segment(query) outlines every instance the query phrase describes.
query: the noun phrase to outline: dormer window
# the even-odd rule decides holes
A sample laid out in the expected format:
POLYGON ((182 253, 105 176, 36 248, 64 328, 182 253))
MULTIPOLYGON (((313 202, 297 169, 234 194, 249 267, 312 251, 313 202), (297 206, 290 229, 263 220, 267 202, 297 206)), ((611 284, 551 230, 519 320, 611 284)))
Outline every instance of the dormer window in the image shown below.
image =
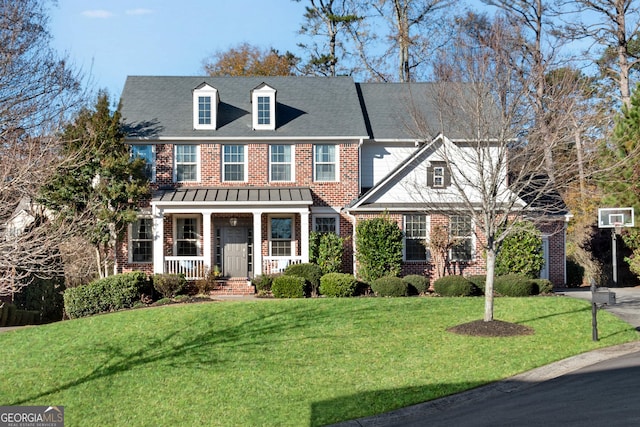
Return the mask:
POLYGON ((276 125, 275 120, 276 90, 272 88, 264 83, 252 90, 251 96, 252 108, 252 121, 254 130, 275 130, 276 125))
POLYGON ((218 99, 218 92, 215 88, 205 83, 203 83, 193 91, 193 113, 194 129, 198 130, 211 129, 216 129, 217 119, 218 99))

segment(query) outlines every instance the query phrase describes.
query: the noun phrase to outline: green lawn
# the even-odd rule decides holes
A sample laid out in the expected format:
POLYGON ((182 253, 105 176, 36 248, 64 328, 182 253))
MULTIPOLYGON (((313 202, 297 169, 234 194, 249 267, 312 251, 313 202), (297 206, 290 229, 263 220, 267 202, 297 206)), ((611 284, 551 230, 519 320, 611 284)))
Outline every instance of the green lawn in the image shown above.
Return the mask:
POLYGON ((494 318, 533 327, 535 335, 506 338, 484 338, 460 336, 446 332, 448 327, 482 318, 484 299, 480 298, 379 298, 276 300, 259 300, 248 302, 217 302, 128 311, 13 331, 0 334, 0 358, 3 362, 0 405, 64 405, 66 426, 207 425, 245 426, 322 425, 378 413, 436 398, 500 379, 582 352, 638 339, 638 334, 632 327, 601 310, 598 315, 600 342, 592 342, 590 303, 565 297, 497 298, 494 318))

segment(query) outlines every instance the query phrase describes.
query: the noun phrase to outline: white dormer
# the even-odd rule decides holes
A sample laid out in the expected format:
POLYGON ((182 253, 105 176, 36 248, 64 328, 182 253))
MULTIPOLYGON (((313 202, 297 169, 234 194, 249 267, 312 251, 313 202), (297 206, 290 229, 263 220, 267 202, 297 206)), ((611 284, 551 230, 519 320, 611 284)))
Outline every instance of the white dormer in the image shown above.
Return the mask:
POLYGON ((199 130, 212 129, 216 129, 219 98, 217 89, 205 83, 203 83, 193 90, 193 117, 194 129, 199 130))
POLYGON ((276 126, 275 119, 276 97, 276 90, 264 83, 262 83, 251 91, 252 113, 253 130, 275 130, 276 126))

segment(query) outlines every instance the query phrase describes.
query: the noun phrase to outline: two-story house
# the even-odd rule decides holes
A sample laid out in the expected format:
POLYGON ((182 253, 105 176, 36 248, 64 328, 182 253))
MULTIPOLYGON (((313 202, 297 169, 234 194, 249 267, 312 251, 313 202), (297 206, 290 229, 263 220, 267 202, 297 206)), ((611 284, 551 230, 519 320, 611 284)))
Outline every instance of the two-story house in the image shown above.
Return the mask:
MULTIPOLYGON (((209 269, 218 268, 224 277, 247 279, 262 274, 281 271, 289 264, 309 261, 309 236, 311 231, 334 232, 353 241, 357 220, 384 213, 392 213, 405 232, 405 272, 428 272, 430 259, 421 242, 429 236, 430 224, 449 220, 458 236, 468 236, 468 241, 460 245, 452 258, 472 266, 467 272, 482 272, 484 261, 476 246, 472 224, 466 216, 429 212, 394 184, 419 162, 427 162, 432 187, 446 184, 447 169, 429 157, 424 139, 411 126, 407 84, 357 84, 349 77, 325 78, 303 77, 162 77, 134 76, 127 79, 121 101, 121 109, 133 155, 146 158, 153 191, 151 200, 142 204, 139 219, 130 227, 127 239, 117 247, 117 271, 141 270, 150 273, 183 273, 190 279, 198 278, 209 269)), ((558 284, 564 283, 564 232, 546 235, 547 270, 540 273, 558 284)), ((343 271, 354 272, 355 263, 352 243, 344 253, 343 271)), ((439 140, 451 142, 442 134, 439 140)))

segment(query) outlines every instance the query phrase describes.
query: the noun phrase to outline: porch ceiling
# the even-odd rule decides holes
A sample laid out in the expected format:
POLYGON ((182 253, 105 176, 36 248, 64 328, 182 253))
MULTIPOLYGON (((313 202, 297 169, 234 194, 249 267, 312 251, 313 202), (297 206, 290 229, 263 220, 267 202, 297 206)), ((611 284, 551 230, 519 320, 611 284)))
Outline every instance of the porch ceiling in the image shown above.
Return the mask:
POLYGON ((313 201, 310 189, 305 187, 282 187, 260 188, 249 188, 245 187, 237 188, 219 188, 212 187, 208 188, 191 188, 169 189, 159 190, 154 193, 152 203, 217 203, 221 204, 266 203, 294 204, 311 205, 313 201))

